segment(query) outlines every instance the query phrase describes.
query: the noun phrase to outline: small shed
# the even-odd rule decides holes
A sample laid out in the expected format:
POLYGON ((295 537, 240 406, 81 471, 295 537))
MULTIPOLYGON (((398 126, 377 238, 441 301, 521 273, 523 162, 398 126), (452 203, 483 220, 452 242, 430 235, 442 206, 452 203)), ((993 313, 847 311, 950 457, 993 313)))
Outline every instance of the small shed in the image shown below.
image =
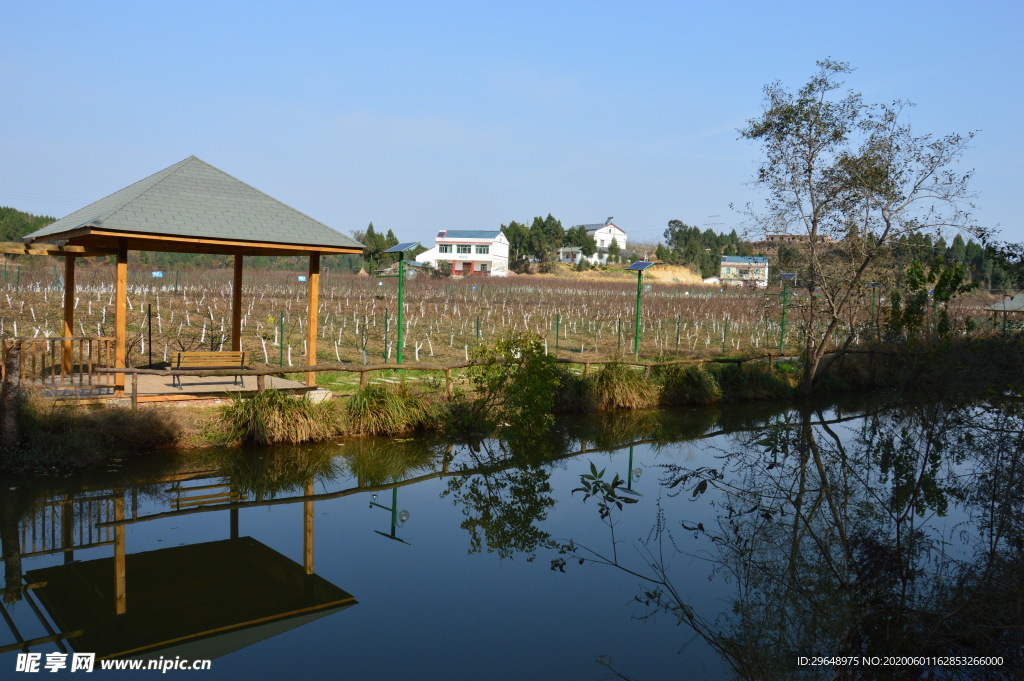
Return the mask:
MULTIPOLYGON (((232 309, 231 350, 240 350, 242 305, 243 255, 306 255, 309 259, 307 283, 307 365, 316 365, 317 318, 321 254, 362 253, 363 245, 197 158, 192 156, 80 209, 24 238, 23 253, 65 256, 65 275, 63 361, 70 371, 74 325, 75 259, 83 256, 116 255, 114 368, 125 368, 127 269, 129 250, 234 255, 232 309)), ((115 374, 114 395, 124 394, 124 374, 115 374)), ((307 386, 315 385, 315 373, 307 373, 307 386)), ((18 252, 14 244, 5 244, 4 252, 18 252)))

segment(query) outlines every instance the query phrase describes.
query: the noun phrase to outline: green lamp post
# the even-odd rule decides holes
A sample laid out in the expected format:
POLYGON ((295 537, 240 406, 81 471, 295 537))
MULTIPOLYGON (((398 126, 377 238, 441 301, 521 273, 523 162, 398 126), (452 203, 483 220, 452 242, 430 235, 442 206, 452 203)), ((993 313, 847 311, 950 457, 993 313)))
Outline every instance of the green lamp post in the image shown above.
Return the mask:
POLYGON ((635 318, 634 353, 634 359, 638 359, 639 355, 641 326, 641 311, 643 284, 643 272, 656 263, 650 262, 638 261, 628 266, 625 271, 635 271, 637 274, 637 288, 635 318))
POLYGON ((780 273, 776 279, 782 282, 783 287, 782 296, 782 312, 780 328, 780 339, 779 352, 784 352, 785 339, 786 319, 788 303, 788 287, 789 283, 795 281, 796 273, 780 273))
POLYGON ((397 322, 398 326, 397 341, 397 363, 402 365, 403 361, 404 329, 404 294, 405 260, 404 256, 407 251, 412 250, 420 246, 420 242, 408 242, 401 243, 386 250, 384 253, 397 253, 399 258, 397 275, 382 275, 382 277, 398 277, 398 303, 397 322))

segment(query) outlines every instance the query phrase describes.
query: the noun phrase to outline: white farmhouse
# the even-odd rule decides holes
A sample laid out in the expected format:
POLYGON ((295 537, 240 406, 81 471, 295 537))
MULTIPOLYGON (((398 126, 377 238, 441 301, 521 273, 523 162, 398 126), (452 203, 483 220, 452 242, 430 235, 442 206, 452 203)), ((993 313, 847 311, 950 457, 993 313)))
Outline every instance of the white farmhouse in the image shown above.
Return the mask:
POLYGON ((734 286, 755 286, 759 288, 767 288, 768 278, 768 257, 722 256, 720 266, 720 279, 723 284, 734 286))
POLYGON ((439 263, 448 262, 451 266, 451 274, 457 276, 479 275, 490 276, 507 276, 508 270, 509 242, 501 230, 443 230, 438 232, 435 241, 435 246, 417 256, 416 260, 436 268, 439 263))
MULTIPOLYGON (((593 239, 597 248, 597 253, 588 259, 591 264, 603 264, 607 262, 608 255, 607 251, 613 239, 621 249, 625 249, 627 238, 626 232, 612 222, 613 218, 609 217, 603 224, 599 223, 582 225, 586 230, 587 236, 593 239)), ((567 263, 578 264, 583 257, 579 248, 571 247, 564 247, 557 252, 557 261, 567 263)), ((578 224, 570 229, 578 229, 578 224)))

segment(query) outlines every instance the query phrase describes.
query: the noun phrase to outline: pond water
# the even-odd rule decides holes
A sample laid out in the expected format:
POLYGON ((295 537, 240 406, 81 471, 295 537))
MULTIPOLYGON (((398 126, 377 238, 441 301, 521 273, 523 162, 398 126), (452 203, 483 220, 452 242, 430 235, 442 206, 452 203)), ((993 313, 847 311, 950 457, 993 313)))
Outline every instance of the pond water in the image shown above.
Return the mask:
MULTIPOLYGON (((116 659, 211 660, 209 671, 169 671, 170 676, 216 679, 604 679, 837 678, 832 669, 797 664, 800 656, 944 655, 1002 657, 972 665, 928 665, 939 678, 1013 678, 1020 661, 1023 537, 1021 415, 1014 403, 896 406, 851 403, 810 408, 731 407, 727 409, 609 414, 561 421, 545 440, 527 446, 491 441, 455 444, 421 439, 350 439, 313 446, 169 454, 71 479, 5 479, 0 519, 6 587, 0 637, 0 678, 15 678, 20 652, 40 653, 39 666, 79 651, 116 659)), ((848 678, 922 678, 921 666, 858 669, 848 678)), ((92 673, 134 679, 135 673, 99 671, 92 673)))

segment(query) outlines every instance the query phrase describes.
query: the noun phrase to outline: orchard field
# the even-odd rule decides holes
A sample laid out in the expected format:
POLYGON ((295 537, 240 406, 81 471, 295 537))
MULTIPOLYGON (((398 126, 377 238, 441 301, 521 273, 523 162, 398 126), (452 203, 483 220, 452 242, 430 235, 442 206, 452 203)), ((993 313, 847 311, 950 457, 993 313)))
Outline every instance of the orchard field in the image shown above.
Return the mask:
MULTIPOLYGON (((563 357, 593 360, 632 355, 636 277, 625 273, 619 278, 522 275, 505 278, 452 278, 417 276, 407 279, 405 290, 405 361, 457 362, 466 360, 475 345, 510 332, 534 331, 543 338, 550 353, 563 357)), ((677 283, 645 282, 641 320, 641 358, 656 359, 779 351, 782 313, 781 289, 752 290, 677 283)), ((170 361, 177 350, 219 350, 230 345, 231 269, 165 271, 161 279, 130 264, 128 300, 128 366, 141 366, 170 361)), ((397 336, 397 280, 325 271, 321 273, 318 361, 369 364, 395 361, 397 336)), ((251 353, 252 364, 299 366, 305 362, 306 284, 298 279, 305 272, 298 264, 294 272, 246 269, 243 287, 242 349, 251 353)), ((0 304, 0 336, 34 338, 61 336, 63 325, 62 262, 58 259, 26 258, 5 261, 0 304)), ((109 263, 83 262, 76 268, 75 335, 112 337, 114 330, 114 269, 109 263)), ((805 292, 788 292, 786 351, 796 350, 813 301, 805 292)), ((956 322, 968 317, 987 323, 983 308, 992 301, 980 295, 954 301, 949 311, 956 322)), ((860 340, 871 337, 871 292, 860 292, 857 332, 860 340)), ((883 291, 875 305, 879 324, 884 323, 887 301, 883 291)), ((981 322, 975 334, 992 328, 981 322)))

